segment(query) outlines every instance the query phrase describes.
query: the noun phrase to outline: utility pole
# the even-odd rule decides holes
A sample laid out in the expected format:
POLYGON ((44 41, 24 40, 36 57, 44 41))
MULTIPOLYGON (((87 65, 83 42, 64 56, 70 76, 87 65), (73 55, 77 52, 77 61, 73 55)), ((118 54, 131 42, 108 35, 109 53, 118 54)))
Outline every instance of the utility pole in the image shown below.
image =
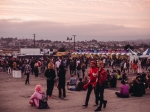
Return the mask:
POLYGON ((75 49, 75 36, 77 35, 73 35, 74 39, 74 51, 75 49))
POLYGON ((35 47, 35 35, 37 34, 33 34, 34 36, 34 49, 35 47))

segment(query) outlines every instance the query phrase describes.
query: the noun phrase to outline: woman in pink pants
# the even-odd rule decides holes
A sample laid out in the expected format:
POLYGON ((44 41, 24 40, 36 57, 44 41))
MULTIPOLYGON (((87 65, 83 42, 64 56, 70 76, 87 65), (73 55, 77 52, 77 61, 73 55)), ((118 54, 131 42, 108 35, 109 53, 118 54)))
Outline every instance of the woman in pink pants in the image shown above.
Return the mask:
POLYGON ((30 102, 29 102, 33 107, 35 105, 38 109, 39 106, 39 100, 43 99, 42 98, 42 93, 43 93, 41 85, 36 85, 34 94, 30 97, 30 102))

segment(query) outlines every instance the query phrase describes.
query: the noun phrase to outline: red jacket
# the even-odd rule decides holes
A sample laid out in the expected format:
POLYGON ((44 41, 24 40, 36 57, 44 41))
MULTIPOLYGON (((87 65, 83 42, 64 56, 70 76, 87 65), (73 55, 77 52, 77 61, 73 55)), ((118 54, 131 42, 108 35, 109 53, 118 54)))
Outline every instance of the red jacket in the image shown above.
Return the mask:
POLYGON ((86 89, 87 89, 87 88, 89 84, 94 85, 96 85, 96 77, 93 76, 93 73, 97 73, 98 72, 98 68, 96 67, 94 68, 90 68, 89 74, 90 80, 90 82, 83 86, 85 87, 82 88, 86 89))
POLYGON ((105 70, 103 68, 98 75, 100 76, 98 76, 99 78, 98 83, 97 81, 98 85, 102 86, 102 84, 106 81, 107 77, 107 74, 105 70))

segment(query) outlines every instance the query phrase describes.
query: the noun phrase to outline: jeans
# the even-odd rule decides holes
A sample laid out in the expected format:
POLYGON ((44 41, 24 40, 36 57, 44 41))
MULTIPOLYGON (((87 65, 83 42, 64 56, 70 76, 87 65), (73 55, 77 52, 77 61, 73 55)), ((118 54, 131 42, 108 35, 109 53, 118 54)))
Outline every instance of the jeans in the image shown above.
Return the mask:
POLYGON ((26 73, 26 77, 27 75, 25 83, 26 85, 28 83, 29 85, 29 73, 26 73))

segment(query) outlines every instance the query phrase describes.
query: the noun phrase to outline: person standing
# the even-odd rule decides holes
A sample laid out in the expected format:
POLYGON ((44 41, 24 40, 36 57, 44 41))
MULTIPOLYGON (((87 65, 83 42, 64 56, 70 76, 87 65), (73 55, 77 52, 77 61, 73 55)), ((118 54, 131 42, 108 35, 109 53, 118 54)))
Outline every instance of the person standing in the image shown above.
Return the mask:
POLYGON ((42 64, 40 59, 39 58, 38 65, 38 72, 41 73, 41 68, 42 64))
POLYGON ((34 69, 35 61, 33 59, 30 64, 30 65, 32 69, 32 75, 34 73, 34 69))
POLYGON ((29 75, 31 71, 31 65, 30 67, 29 62, 26 61, 26 64, 24 70, 26 77, 25 85, 26 84, 28 84, 26 83, 30 84, 29 81, 29 75))
POLYGON ((132 72, 133 73, 134 73, 133 64, 132 60, 130 63, 130 68, 132 72))
POLYGON ((112 59, 111 62, 111 66, 113 70, 114 67, 114 60, 112 59))
POLYGON ((107 72, 103 69, 104 65, 102 61, 99 61, 99 69, 97 77, 96 93, 96 100, 97 104, 99 99, 100 100, 100 104, 99 107, 94 111, 101 111, 102 105, 103 103, 103 108, 105 108, 107 103, 106 99, 105 101, 104 98, 104 92, 105 84, 107 77, 107 72))
POLYGON ((85 62, 86 66, 86 70, 88 66, 88 57, 85 62))
POLYGON ((72 61, 71 59, 69 67, 70 71, 70 75, 73 74, 74 70, 74 66, 72 61))
POLYGON ((63 96, 65 99, 66 95, 65 85, 66 81, 65 77, 66 75, 66 71, 62 63, 59 67, 58 78, 59 76, 59 82, 58 86, 59 92, 59 98, 63 97, 62 96, 62 90, 63 92, 63 96))
MULTIPOLYGON (((86 97, 85 104, 81 106, 87 107, 88 105, 89 100, 90 96, 91 93, 96 84, 96 79, 95 75, 97 74, 98 70, 97 66, 96 68, 96 63, 93 61, 91 61, 90 64, 91 67, 88 75, 89 75, 90 78, 89 83, 84 86, 84 89, 88 89, 86 97)), ((97 105, 97 102, 96 103, 97 105)))
POLYGON ((128 62, 124 61, 123 68, 123 70, 127 70, 127 63, 128 62))
POLYGON ((106 64, 104 63, 106 63, 106 59, 104 57, 103 59, 104 67, 104 69, 106 64))
POLYGON ((124 61, 121 61, 120 65, 121 69, 121 73, 122 72, 124 67, 123 68, 124 64, 124 61))
POLYGON ((82 63, 82 67, 81 67, 82 69, 83 79, 85 75, 85 71, 86 67, 85 63, 82 63))
POLYGON ((78 78, 80 78, 81 68, 81 64, 79 64, 81 63, 77 64, 77 72, 78 78))
POLYGON ((59 67, 61 63, 58 59, 55 63, 56 71, 57 71, 57 75, 58 75, 59 69, 59 67))
POLYGON ((39 72, 38 69, 38 65, 37 61, 34 65, 34 69, 33 67, 34 71, 35 77, 38 77, 39 72))
POLYGON ((54 80, 56 76, 54 68, 54 65, 51 61, 48 65, 48 69, 44 72, 46 73, 44 74, 47 79, 47 96, 50 98, 52 96, 52 92, 54 87, 54 80))
POLYGON ((137 73, 142 73, 141 61, 139 59, 137 65, 138 69, 137 67, 137 73))
POLYGON ((12 63, 13 63, 11 59, 9 59, 8 62, 8 74, 11 74, 12 70, 12 63))
POLYGON ((134 72, 135 73, 137 73, 137 65, 135 61, 134 61, 132 65, 134 72))

